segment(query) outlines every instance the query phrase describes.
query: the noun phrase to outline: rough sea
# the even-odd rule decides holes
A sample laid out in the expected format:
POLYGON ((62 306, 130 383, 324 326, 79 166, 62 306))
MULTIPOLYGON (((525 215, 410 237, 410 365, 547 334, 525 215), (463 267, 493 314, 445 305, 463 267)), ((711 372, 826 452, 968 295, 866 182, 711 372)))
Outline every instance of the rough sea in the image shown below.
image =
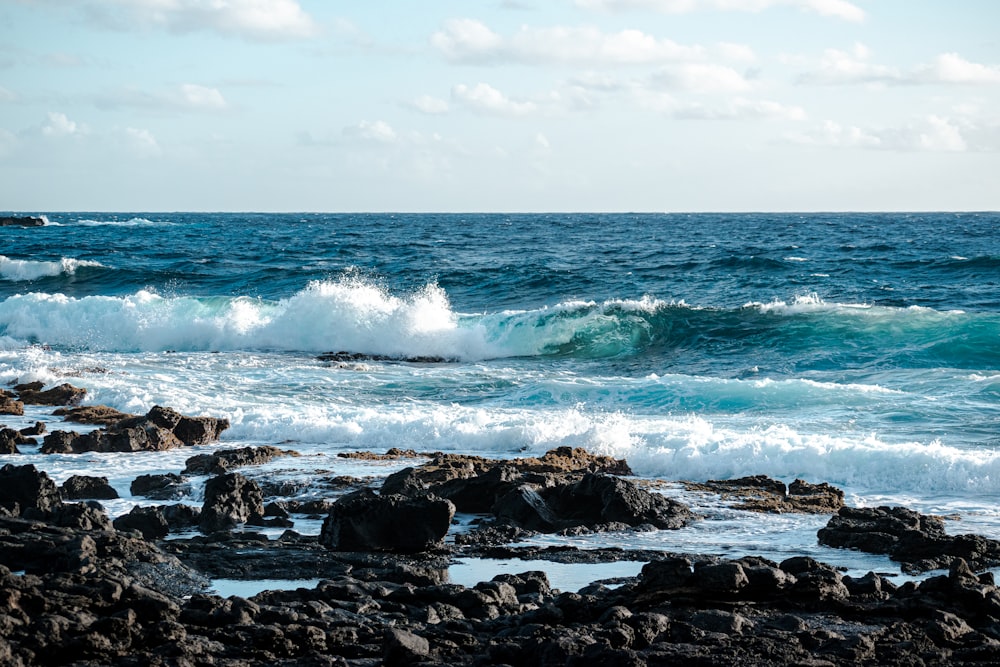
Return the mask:
MULTIPOLYGON (((1000 536, 1000 213, 827 214, 340 214, 48 213, 44 228, 0 227, 0 385, 38 380, 86 387, 88 404, 103 404, 137 414, 161 404, 188 414, 227 417, 232 424, 217 447, 269 444, 297 450, 305 456, 268 463, 268 476, 385 475, 413 462, 363 463, 337 458, 337 452, 399 448, 508 457, 539 454, 565 444, 626 459, 640 478, 701 481, 764 474, 785 481, 828 482, 846 490, 849 505, 899 505, 950 517, 948 531, 1000 536), (359 359, 331 363, 316 357, 326 352, 355 352, 359 359)), ((806 554, 859 571, 899 571, 888 559, 817 546, 815 533, 828 517, 750 515, 668 484, 666 492, 693 504, 706 518, 685 530, 537 539, 537 542, 773 557, 806 554)), ((0 456, 0 463, 34 463, 60 483, 74 473, 107 476, 123 498, 105 503, 114 517, 147 500, 129 495, 129 482, 143 472, 179 472, 192 451, 44 456, 27 447, 20 456, 0 456)), ((0 417, 0 422, 19 428, 41 419, 60 429, 49 408, 29 408, 24 418, 0 417)))

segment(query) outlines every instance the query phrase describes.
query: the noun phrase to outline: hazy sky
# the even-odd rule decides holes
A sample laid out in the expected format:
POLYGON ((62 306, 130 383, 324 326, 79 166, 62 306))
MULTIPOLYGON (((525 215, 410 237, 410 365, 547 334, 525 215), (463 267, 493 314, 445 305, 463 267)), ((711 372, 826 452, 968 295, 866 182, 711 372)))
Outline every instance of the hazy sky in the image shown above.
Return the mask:
POLYGON ((1000 2, 993 0, 430 0, 348 2, 331 0, 0 0, 0 210, 529 211, 1000 210, 1000 2))

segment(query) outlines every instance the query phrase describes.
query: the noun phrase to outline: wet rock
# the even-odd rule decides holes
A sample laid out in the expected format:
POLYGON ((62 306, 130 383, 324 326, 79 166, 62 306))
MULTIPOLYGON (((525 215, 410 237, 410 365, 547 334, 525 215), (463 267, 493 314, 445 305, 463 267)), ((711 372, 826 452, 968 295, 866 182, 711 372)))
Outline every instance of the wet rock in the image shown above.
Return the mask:
POLYGON ((281 456, 299 456, 296 452, 271 446, 260 446, 216 451, 209 454, 200 454, 186 460, 184 474, 203 475, 216 475, 228 472, 233 468, 260 465, 281 456))
POLYGON ((53 437, 50 444, 48 437, 43 447, 44 453, 119 452, 158 451, 179 447, 205 444, 218 439, 220 432, 229 426, 228 420, 209 417, 186 417, 169 408, 155 406, 145 415, 120 419, 106 427, 81 435, 77 434, 67 442, 67 436, 53 437))
POLYGON ((12 464, 6 464, 0 470, 0 506, 10 512, 22 515, 28 510, 37 510, 41 512, 48 512, 59 506, 62 502, 57 486, 45 472, 40 471, 33 465, 16 466, 12 464))
POLYGON ((205 499, 201 511, 199 525, 202 531, 208 533, 219 531, 230 530, 240 524, 263 517, 263 498, 258 484, 237 473, 228 473, 209 479, 205 486, 205 499))
POLYGON ((456 360, 437 356, 415 356, 409 357, 362 353, 342 351, 330 352, 321 354, 317 356, 318 360, 329 363, 341 363, 365 361, 392 362, 425 363, 441 363, 452 362, 456 360))
POLYGON ((396 460, 402 458, 418 458, 422 455, 411 449, 404 450, 394 447, 387 450, 385 454, 379 454, 365 451, 357 452, 343 452, 336 454, 340 458, 375 461, 396 460))
POLYGON ((33 439, 25 436, 19 431, 8 428, 0 428, 0 454, 19 454, 18 445, 33 445, 38 444, 33 439))
POLYGON ((420 552, 440 545, 447 532, 456 509, 450 501, 434 497, 413 498, 397 495, 377 495, 368 489, 346 495, 335 503, 323 524, 320 542, 331 550, 346 551, 383 551, 420 552))
POLYGON ((0 216, 0 226, 38 227, 45 226, 45 221, 43 218, 32 216, 0 216))
POLYGON ((43 384, 39 382, 18 385, 14 387, 20 401, 27 405, 42 405, 55 406, 78 405, 83 399, 87 393, 86 389, 75 387, 67 383, 62 384, 47 390, 42 390, 43 384))
POLYGON ((19 431, 22 436, 28 437, 43 436, 47 431, 45 423, 37 420, 34 425, 24 428, 19 431))
POLYGON ((813 484, 797 479, 787 486, 782 482, 763 475, 759 475, 727 480, 712 480, 702 483, 684 483, 688 490, 716 493, 726 499, 736 499, 741 501, 733 507, 743 510, 774 513, 834 513, 844 506, 844 495, 843 491, 826 483, 813 484))
POLYGON ((130 485, 130 493, 134 496, 139 496, 157 500, 174 500, 190 494, 190 487, 179 475, 172 473, 164 474, 146 474, 138 476, 130 485))
POLYGON ((115 424, 124 419, 135 418, 136 415, 122 412, 108 406, 100 405, 59 408, 52 413, 56 416, 62 416, 65 421, 85 424, 109 426, 115 424))
POLYGON ((120 496, 115 489, 110 486, 106 477, 99 477, 74 475, 67 479, 60 488, 63 499, 67 500, 90 499, 116 499, 120 496))
POLYGON ((402 667, 412 665, 425 659, 430 656, 430 646, 427 639, 408 631, 394 628, 386 630, 384 641, 383 664, 389 667, 398 666, 402 667))
POLYGON ((24 413, 24 403, 18 400, 5 392, 1 392, 0 395, 0 415, 22 416, 24 413))
POLYGON ((902 563, 904 571, 916 573, 939 568, 948 568, 960 558, 976 571, 1000 566, 1000 542, 977 535, 950 536, 945 532, 943 519, 922 514, 902 507, 845 508, 832 517, 825 527, 818 531, 819 542, 828 546, 855 549, 871 553, 887 554, 892 559, 902 563))
POLYGON ((73 442, 80 437, 80 433, 69 431, 63 431, 59 430, 48 434, 44 437, 42 446, 39 451, 44 454, 50 454, 73 453, 73 442))
POLYGON ((139 531, 145 539, 150 540, 163 538, 169 533, 170 527, 162 509, 158 507, 150 507, 134 506, 130 512, 115 519, 113 523, 114 528, 122 532, 139 531))

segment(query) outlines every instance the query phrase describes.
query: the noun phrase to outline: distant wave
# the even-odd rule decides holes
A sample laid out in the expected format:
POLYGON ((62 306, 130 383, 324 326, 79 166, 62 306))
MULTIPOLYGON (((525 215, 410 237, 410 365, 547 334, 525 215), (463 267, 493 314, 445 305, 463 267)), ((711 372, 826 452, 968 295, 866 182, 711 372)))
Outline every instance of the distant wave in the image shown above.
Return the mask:
POLYGON ((880 364, 931 367, 945 366, 986 369, 1000 367, 1000 315, 937 311, 926 308, 898 308, 847 303, 828 303, 815 295, 799 297, 790 302, 750 303, 735 309, 703 308, 651 298, 597 302, 572 301, 538 309, 465 315, 454 311, 444 290, 432 283, 410 294, 394 295, 364 279, 345 278, 335 281, 316 281, 289 298, 276 301, 243 297, 162 296, 148 290, 122 297, 90 296, 76 299, 59 294, 22 294, 0 301, 0 335, 61 348, 101 351, 148 351, 269 350, 307 352, 343 351, 393 357, 440 357, 467 361, 509 357, 571 357, 589 359, 626 358, 651 354, 701 354, 713 361, 730 354, 769 354, 774 359, 831 359, 835 365, 880 364))
POLYGON ((86 226, 107 226, 130 227, 143 227, 172 226, 174 223, 167 221, 155 221, 140 217, 135 217, 125 220, 103 220, 83 219, 76 221, 75 225, 86 226))
POLYGON ((74 275, 78 269, 85 267, 104 267, 98 262, 68 258, 64 258, 54 261, 19 260, 0 255, 0 279, 13 282, 32 281, 42 278, 63 275, 74 275))

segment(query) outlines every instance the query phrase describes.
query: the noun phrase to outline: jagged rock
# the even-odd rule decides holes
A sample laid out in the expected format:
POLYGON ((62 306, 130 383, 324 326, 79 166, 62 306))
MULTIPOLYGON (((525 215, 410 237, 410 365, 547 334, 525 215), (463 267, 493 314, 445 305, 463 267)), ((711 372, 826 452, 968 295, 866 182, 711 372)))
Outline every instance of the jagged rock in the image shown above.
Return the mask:
POLYGON ((782 482, 763 475, 757 475, 729 480, 712 480, 702 483, 686 482, 685 487, 690 490, 717 493, 727 499, 738 499, 742 501, 734 508, 751 511, 778 513, 834 513, 844 506, 844 495, 843 491, 826 483, 813 484, 797 479, 787 486, 782 482))
POLYGON ((120 496, 115 489, 110 486, 106 477, 98 477, 74 475, 67 479, 60 488, 62 496, 66 500, 89 499, 116 499, 120 496))
POLYGON ((202 507, 199 525, 202 531, 208 533, 223 530, 229 530, 242 523, 261 518, 263 514, 263 497, 259 487, 256 483, 237 473, 227 473, 208 480, 205 487, 205 499, 202 507))
POLYGON ((136 530, 141 533, 145 539, 150 540, 162 538, 168 534, 170 527, 162 509, 158 507, 148 507, 134 506, 130 512, 115 519, 113 523, 115 529, 125 532, 136 530))
POLYGON ((65 435, 47 437, 42 453, 122 452, 157 451, 183 446, 201 445, 216 440, 221 432, 229 426, 229 420, 209 417, 186 417, 169 408, 154 406, 146 415, 129 417, 116 420, 108 426, 82 435, 76 434, 71 439, 65 435))
POLYGON ((73 453, 73 442, 80 437, 79 433, 71 431, 60 431, 52 431, 44 437, 42 446, 40 452, 44 454, 50 454, 73 453))
POLYGON ((977 535, 947 535, 942 518, 922 514, 900 507, 853 508, 844 507, 818 533, 819 542, 828 546, 855 549, 872 553, 886 554, 894 560, 902 563, 904 571, 916 573, 939 568, 948 568, 960 558, 976 571, 1000 566, 1000 542, 977 535))
POLYGON ((427 639, 408 631, 394 628, 390 628, 386 632, 384 638, 383 665, 389 667, 398 666, 402 667, 412 665, 425 659, 430 655, 430 646, 427 639))
POLYGON ((186 460, 184 474, 201 475, 216 474, 223 474, 234 468, 263 464, 281 456, 298 456, 296 452, 271 446, 260 446, 216 451, 209 454, 200 454, 186 460))
POLYGON ((16 466, 12 464, 6 464, 0 470, 0 506, 17 514, 24 514, 25 510, 33 509, 43 512, 51 511, 62 503, 57 486, 45 472, 40 471, 33 465, 16 466))
POLYGON ((0 454, 19 454, 18 445, 36 444, 34 440, 25 436, 20 432, 16 430, 8 428, 0 428, 0 454))
POLYGON ((420 552, 440 545, 447 532, 456 509, 450 501, 434 497, 413 498, 397 495, 378 495, 366 489, 343 496, 335 503, 323 524, 320 542, 331 550, 346 551, 383 551, 420 552))
POLYGON ((23 416, 24 412, 24 403, 9 395, 4 394, 0 394, 0 414, 4 415, 23 416))
POLYGON ((47 431, 45 423, 38 420, 33 426, 27 427, 20 430, 20 435, 27 437, 43 436, 47 431))
POLYGON ((0 216, 0 226, 40 227, 46 224, 43 218, 32 216, 0 216))
POLYGON ((138 476, 130 485, 130 493, 134 496, 139 496, 157 500, 171 500, 180 498, 190 493, 190 488, 179 475, 171 473, 164 474, 146 474, 138 476))
POLYGON ((94 405, 65 408, 60 408, 54 411, 52 415, 64 417, 64 421, 86 424, 109 426, 115 424, 124 419, 137 417, 136 415, 125 413, 111 407, 102 405, 94 405))
POLYGON ((62 384, 47 390, 42 389, 43 384, 39 382, 18 385, 14 387, 20 401, 27 405, 44 405, 55 406, 78 405, 86 395, 86 389, 75 387, 67 383, 62 384))
POLYGON ((337 454, 338 458, 342 458, 362 460, 384 461, 385 460, 396 460, 402 458, 417 458, 421 456, 414 450, 410 449, 404 450, 394 447, 387 450, 385 454, 378 454, 371 452, 364 451, 358 452, 342 452, 337 454))

